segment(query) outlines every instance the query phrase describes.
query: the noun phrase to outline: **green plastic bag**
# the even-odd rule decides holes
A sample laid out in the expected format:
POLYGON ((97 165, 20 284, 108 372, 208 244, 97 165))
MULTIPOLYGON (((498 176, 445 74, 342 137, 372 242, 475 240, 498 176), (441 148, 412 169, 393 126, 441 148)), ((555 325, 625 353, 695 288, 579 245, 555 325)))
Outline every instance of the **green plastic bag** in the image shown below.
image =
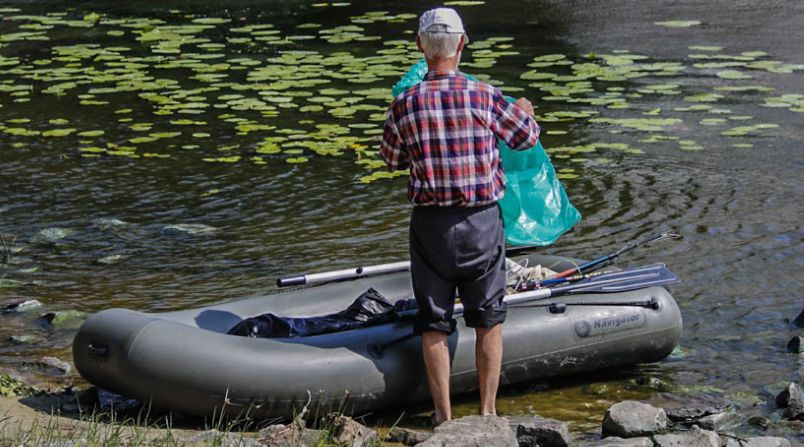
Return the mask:
MULTIPOLYGON (((523 151, 513 151, 503 141, 498 140, 506 181, 505 195, 498 203, 502 211, 505 230, 506 242, 511 245, 536 245, 543 246, 551 244, 581 219, 580 213, 570 202, 564 189, 557 177, 553 166, 540 141, 531 149, 523 151)), ((422 59, 409 70, 392 88, 392 95, 396 97, 414 85, 422 81, 427 72, 426 60, 422 59)), ((470 79, 476 79, 464 73, 470 79)), ((511 97, 506 98, 513 102, 511 97)))

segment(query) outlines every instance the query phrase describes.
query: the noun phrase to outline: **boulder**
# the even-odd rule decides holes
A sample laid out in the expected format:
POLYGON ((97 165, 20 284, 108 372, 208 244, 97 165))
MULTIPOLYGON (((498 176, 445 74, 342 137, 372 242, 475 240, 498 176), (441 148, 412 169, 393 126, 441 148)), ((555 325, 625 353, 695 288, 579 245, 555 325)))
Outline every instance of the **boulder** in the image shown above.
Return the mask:
POLYGON ((802 346, 804 343, 804 337, 799 335, 794 337, 788 342, 787 347, 788 351, 792 353, 799 354, 803 353, 802 346))
POLYGON ((39 301, 34 299, 30 300, 22 299, 16 299, 4 304, 0 309, 0 314, 13 313, 20 313, 28 311, 42 307, 42 303, 39 301))
POLYGON ((519 417, 508 417, 509 425, 516 435, 519 445, 525 447, 568 447, 572 443, 567 424, 561 421, 537 416, 530 417, 526 416, 519 417))
POLYGON ((693 426, 691 430, 687 432, 658 435, 653 435, 654 447, 721 447, 720 438, 716 432, 701 429, 697 426, 693 426))
POLYGON ((791 447, 791 442, 783 438, 775 437, 766 437, 755 437, 743 439, 737 439, 729 438, 724 447, 791 447))
POLYGON ((211 429, 188 437, 184 440, 185 445, 196 447, 212 445, 222 447, 263 447, 263 444, 253 439, 244 436, 243 434, 227 432, 222 432, 215 429, 211 429))
POLYGON ((217 231, 217 228, 203 224, 174 224, 170 225, 166 225, 161 231, 163 235, 188 236, 192 236, 212 234, 217 231))
POLYGON ((726 412, 717 413, 705 416, 697 420, 696 423, 699 427, 705 430, 709 430, 718 432, 723 430, 725 428, 738 423, 740 418, 738 414, 734 412, 728 411, 726 412))
POLYGON ((421 443, 416 445, 420 447, 474 447, 478 446, 491 447, 513 447, 519 445, 516 436, 506 419, 496 416, 484 416, 474 415, 448 421, 436 427, 433 436, 421 443))
POLYGON ((604 417, 603 426, 603 436, 617 436, 627 438, 645 436, 650 435, 664 431, 667 427, 668 420, 664 410, 647 404, 636 401, 622 401, 611 406, 607 411, 604 417))
POLYGON ((23 362, 23 367, 34 370, 42 374, 54 376, 64 376, 69 374, 72 369, 71 365, 55 357, 45 356, 40 359, 40 360, 32 362, 23 362))
POLYGON ((791 382, 783 391, 776 396, 776 403, 779 408, 785 408, 784 416, 791 420, 800 420, 804 419, 804 396, 796 383, 791 382))
POLYGON ((378 443, 379 437, 377 432, 357 422, 351 418, 337 413, 332 413, 326 417, 326 424, 330 430, 332 440, 335 444, 355 447, 372 446, 378 443))
POLYGON ((760 416, 751 416, 747 421, 748 425, 760 428, 764 430, 768 428, 773 425, 773 421, 766 417, 760 416))
POLYGON ((271 425, 259 431, 259 441, 263 446, 274 447, 305 447, 318 445, 319 441, 325 436, 325 432, 321 430, 310 429, 296 423, 286 425, 280 424, 271 425))
POLYGON ((647 437, 630 438, 608 437, 592 444, 596 447, 653 447, 654 445, 652 439, 647 437))
POLYGON ((33 335, 24 334, 22 335, 13 335, 9 337, 9 341, 17 345, 30 344, 36 343, 40 339, 33 335))
POLYGON ((804 308, 799 315, 794 319, 793 324, 797 327, 804 328, 804 308))
POLYGON ((76 328, 81 325, 81 324, 86 317, 86 313, 74 310, 65 310, 59 311, 49 312, 41 316, 39 320, 46 325, 51 325, 57 328, 63 328, 67 329, 72 328, 76 328))
POLYGON ((67 228, 52 227, 41 230, 31 238, 31 242, 35 244, 56 244, 75 233, 75 230, 67 228))
POLYGON ((399 427, 394 427, 389 432, 385 442, 400 443, 409 446, 413 446, 422 442, 423 442, 433 435, 432 433, 399 427))
POLYGON ((699 419, 707 416, 725 412, 725 407, 715 406, 697 406, 695 407, 683 407, 679 408, 665 409, 668 419, 673 422, 678 423, 691 424, 699 419))

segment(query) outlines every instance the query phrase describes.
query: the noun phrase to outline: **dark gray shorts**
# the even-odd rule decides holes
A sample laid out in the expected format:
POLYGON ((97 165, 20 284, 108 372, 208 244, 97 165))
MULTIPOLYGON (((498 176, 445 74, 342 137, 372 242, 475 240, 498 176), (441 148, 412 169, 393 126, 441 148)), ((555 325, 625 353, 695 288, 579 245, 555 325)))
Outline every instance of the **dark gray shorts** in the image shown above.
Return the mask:
POLYGON ((419 310, 415 326, 416 332, 435 331, 451 333, 456 329, 453 314, 456 292, 464 307, 464 317, 467 326, 488 328, 503 322, 506 317, 506 306, 503 300, 505 292, 505 250, 504 229, 499 206, 495 204, 479 207, 444 207, 432 206, 414 207, 410 225, 410 243, 411 271, 414 293, 419 310))

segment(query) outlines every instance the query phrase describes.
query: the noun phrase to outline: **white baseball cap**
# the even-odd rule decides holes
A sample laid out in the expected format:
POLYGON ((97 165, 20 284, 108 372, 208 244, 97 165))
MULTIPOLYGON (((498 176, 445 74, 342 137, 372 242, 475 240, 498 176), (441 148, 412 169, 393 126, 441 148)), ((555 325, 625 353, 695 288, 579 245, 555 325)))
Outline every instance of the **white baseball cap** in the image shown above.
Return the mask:
POLYGON ((427 32, 430 27, 434 25, 442 25, 444 29, 439 29, 437 32, 462 34, 465 33, 461 18, 455 10, 451 8, 437 8, 426 11, 422 14, 419 21, 419 33, 427 32))

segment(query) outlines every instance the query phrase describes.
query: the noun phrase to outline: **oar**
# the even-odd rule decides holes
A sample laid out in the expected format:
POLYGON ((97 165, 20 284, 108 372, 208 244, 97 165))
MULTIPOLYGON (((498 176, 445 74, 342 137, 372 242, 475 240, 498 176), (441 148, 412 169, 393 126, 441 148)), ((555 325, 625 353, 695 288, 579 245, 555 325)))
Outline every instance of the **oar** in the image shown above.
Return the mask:
MULTIPOLYGON (((679 278, 663 264, 652 265, 622 270, 585 278, 573 283, 552 287, 547 287, 535 290, 507 295, 504 299, 508 306, 546 299, 562 295, 584 293, 610 293, 634 290, 657 285, 678 282, 679 278)), ((415 332, 381 344, 371 343, 367 349, 375 357, 380 358, 388 347, 395 345, 415 336, 415 332)), ((415 308, 398 313, 399 317, 412 317, 418 312, 415 308)), ((464 309, 461 303, 455 305, 453 316, 463 315, 464 309)))
POLYGON ((615 252, 608 255, 602 256, 593 260, 572 268, 566 270, 559 273, 555 278, 562 278, 570 275, 574 273, 585 273, 601 266, 605 263, 614 259, 624 253, 647 244, 658 241, 668 239, 676 239, 682 237, 678 234, 671 231, 667 231, 643 240, 639 242, 627 245, 623 247, 615 252))
MULTIPOLYGON (((346 269, 325 272, 283 277, 277 278, 277 287, 283 287, 305 285, 326 282, 353 279, 365 276, 398 272, 410 269, 410 261, 401 261, 398 262, 366 266, 355 267, 346 269)), ((510 255, 537 248, 536 246, 523 246, 506 250, 506 253, 510 255)))
POLYGON ((362 276, 390 273, 408 270, 411 266, 409 261, 398 262, 361 267, 357 267, 346 269, 327 272, 308 274, 278 278, 277 283, 278 287, 296 286, 324 282, 358 278, 362 276))

